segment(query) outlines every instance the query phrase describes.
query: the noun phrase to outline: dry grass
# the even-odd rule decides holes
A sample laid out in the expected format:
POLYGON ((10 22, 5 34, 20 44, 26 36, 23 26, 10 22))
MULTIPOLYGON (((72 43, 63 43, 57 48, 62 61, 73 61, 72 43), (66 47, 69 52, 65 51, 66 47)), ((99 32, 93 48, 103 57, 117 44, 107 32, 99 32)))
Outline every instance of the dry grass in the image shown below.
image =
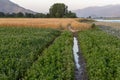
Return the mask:
POLYGON ((120 23, 107 22, 96 22, 96 25, 108 26, 118 29, 120 29, 120 23))
POLYGON ((65 18, 59 19, 61 18, 54 19, 56 18, 47 18, 41 19, 43 18, 1 18, 0 21, 0 26, 9 27, 35 27, 50 28, 65 29, 67 29, 67 27, 70 23, 71 25, 74 29, 84 30, 85 29, 89 29, 91 26, 91 24, 85 23, 81 23, 77 21, 78 19, 65 18))

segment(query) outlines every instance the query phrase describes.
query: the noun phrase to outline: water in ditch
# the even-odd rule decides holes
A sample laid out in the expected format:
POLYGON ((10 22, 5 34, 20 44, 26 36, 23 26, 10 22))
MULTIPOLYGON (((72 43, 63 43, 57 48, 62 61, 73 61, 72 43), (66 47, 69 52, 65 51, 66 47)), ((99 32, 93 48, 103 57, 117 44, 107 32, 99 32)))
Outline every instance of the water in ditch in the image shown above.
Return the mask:
POLYGON ((73 48, 73 52, 75 64, 77 69, 79 70, 80 69, 79 58, 78 52, 79 52, 78 42, 76 37, 74 37, 74 39, 73 44, 74 42, 73 48))
POLYGON ((88 80, 88 78, 86 74, 85 63, 84 59, 81 53, 78 42, 77 37, 74 37, 73 42, 73 52, 75 65, 75 80, 88 80))

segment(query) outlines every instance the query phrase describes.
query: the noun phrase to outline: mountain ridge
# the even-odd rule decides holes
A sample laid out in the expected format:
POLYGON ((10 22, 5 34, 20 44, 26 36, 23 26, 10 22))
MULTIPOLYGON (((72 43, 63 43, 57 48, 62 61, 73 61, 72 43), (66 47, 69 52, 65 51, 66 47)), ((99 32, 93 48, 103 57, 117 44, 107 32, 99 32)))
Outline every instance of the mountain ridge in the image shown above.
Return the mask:
POLYGON ((36 13, 38 13, 31 10, 27 9, 26 9, 22 7, 17 4, 16 4, 9 0, 0 0, 0 12, 9 13, 20 13, 18 12, 27 13, 34 13, 32 14, 36 13))
POLYGON ((120 13, 119 15, 120 11, 120 6, 118 3, 117 5, 113 5, 101 6, 96 6, 88 7, 83 9, 73 10, 75 11, 72 11, 76 13, 78 17, 90 17, 88 16, 97 17, 120 17, 120 13))

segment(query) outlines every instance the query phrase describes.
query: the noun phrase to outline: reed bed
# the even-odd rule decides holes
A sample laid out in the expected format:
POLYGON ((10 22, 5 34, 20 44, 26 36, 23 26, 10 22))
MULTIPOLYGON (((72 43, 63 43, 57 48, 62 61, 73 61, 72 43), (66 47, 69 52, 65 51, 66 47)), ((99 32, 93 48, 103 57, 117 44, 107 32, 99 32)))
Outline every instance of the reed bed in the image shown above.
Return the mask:
POLYGON ((91 27, 91 24, 86 23, 82 23, 78 22, 78 18, 74 19, 68 18, 61 18, 63 19, 57 18, 42 18, 44 19, 40 18, 1 18, 0 21, 0 27, 5 27, 3 26, 8 27, 33 27, 48 28, 52 28, 63 29, 67 29, 68 25, 70 25, 71 23, 72 28, 81 30, 88 29, 91 27))

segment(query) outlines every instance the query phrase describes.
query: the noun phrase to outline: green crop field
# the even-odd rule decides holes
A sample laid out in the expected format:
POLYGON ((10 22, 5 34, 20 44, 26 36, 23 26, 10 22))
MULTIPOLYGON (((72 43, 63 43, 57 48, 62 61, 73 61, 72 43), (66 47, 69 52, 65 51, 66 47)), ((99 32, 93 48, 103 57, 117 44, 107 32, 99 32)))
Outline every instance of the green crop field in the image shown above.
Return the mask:
POLYGON ((89 79, 90 80, 120 80, 120 39, 111 35, 108 34, 98 29, 94 29, 92 30, 88 30, 81 32, 79 32, 79 40, 82 52, 87 64, 87 71, 89 79))
MULTIPOLYGON (((0 80, 76 80, 78 74, 74 71, 77 71, 76 66, 75 58, 73 52, 73 44, 75 44, 73 40, 73 33, 69 31, 65 30, 60 31, 55 29, 45 28, 17 27, 0 27, 0 80)), ((81 74, 83 75, 87 75, 89 80, 120 80, 120 39, 116 36, 104 31, 108 31, 108 29, 103 31, 97 28, 93 28, 93 29, 86 30, 77 32, 77 35, 75 35, 80 45, 80 51, 82 52, 77 52, 79 57, 78 60, 78 64, 80 64, 80 72, 82 68, 81 63, 82 62, 84 66, 84 62, 85 63, 85 67, 83 71, 86 69, 86 74, 81 74), (80 56, 83 55, 84 60, 82 61, 81 62, 79 58, 83 58, 80 56)), ((81 78, 77 79, 78 80, 81 78)))
POLYGON ((24 76, 24 72, 26 72, 26 71, 38 57, 38 55, 41 55, 41 51, 52 41, 56 38, 56 36, 60 35, 60 32, 56 30, 51 29, 47 29, 31 28, 23 28, 5 27, 0 27, 0 80, 16 80, 24 76))
POLYGON ((120 80, 120 12, 120 0, 80 0, 71 1, 65 0, 48 0, 44 1, 40 0, 30 0, 27 2, 29 0, 0 0, 0 80, 120 80))
POLYGON ((66 32, 66 31, 62 33, 60 37, 58 37, 55 41, 49 48, 45 49, 45 50, 42 54, 44 55, 40 56, 39 57, 39 58, 32 66, 27 72, 27 75, 25 76, 25 80, 74 80, 74 65, 72 51, 72 34, 70 32, 66 32))

